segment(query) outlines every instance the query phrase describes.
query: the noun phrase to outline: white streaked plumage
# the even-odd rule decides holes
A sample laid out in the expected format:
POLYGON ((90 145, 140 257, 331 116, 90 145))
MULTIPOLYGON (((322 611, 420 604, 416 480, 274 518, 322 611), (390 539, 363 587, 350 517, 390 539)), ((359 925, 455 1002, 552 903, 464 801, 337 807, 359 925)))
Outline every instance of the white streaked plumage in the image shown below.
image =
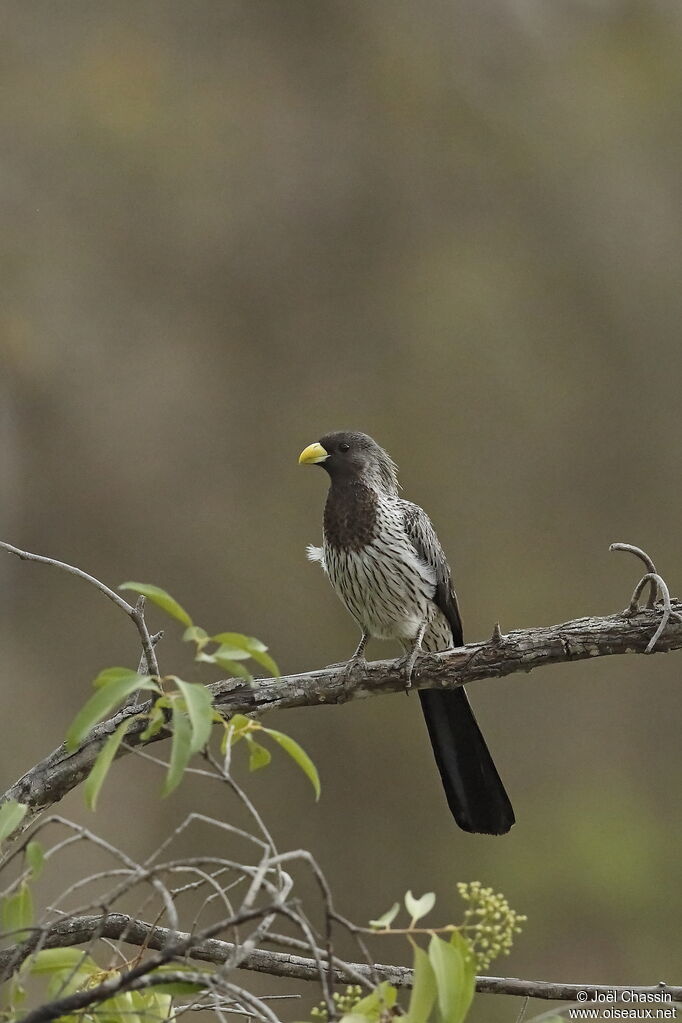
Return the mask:
MULTIPOLYGON (((377 515, 375 535, 361 550, 348 550, 331 545, 325 536, 322 548, 311 546, 307 548, 308 559, 319 562, 328 575, 336 593, 364 632, 375 638, 400 640, 406 650, 410 648, 424 621, 429 622, 422 644, 423 649, 432 651, 446 649, 452 645, 452 633, 448 622, 433 601, 437 583, 435 559, 426 560, 421 556, 407 531, 407 523, 415 519, 415 513, 427 520, 429 529, 425 531, 423 540, 435 539, 435 534, 424 512, 416 506, 376 487, 377 515)), ((429 544, 423 542, 419 545, 430 555, 429 544)))

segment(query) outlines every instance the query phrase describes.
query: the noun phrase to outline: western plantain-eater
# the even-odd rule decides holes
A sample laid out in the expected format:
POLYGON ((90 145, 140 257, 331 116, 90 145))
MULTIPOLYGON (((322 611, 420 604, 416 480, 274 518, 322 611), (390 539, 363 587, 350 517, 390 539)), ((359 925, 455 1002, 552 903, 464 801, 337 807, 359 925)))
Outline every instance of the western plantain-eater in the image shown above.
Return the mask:
MULTIPOLYGON (((463 644, 461 617, 447 561, 430 519, 421 507, 399 497, 396 466, 387 453, 370 437, 360 432, 335 432, 306 447, 299 457, 300 464, 318 464, 329 473, 330 485, 324 512, 323 547, 308 547, 309 558, 320 562, 338 596, 362 629, 362 638, 348 665, 350 670, 358 670, 364 661, 364 651, 368 638, 397 639, 406 651, 405 670, 408 683, 420 650, 435 652, 463 644)), ((515 822, 513 810, 462 686, 453 690, 419 689, 419 697, 450 810, 459 826, 467 832, 504 835, 515 822)))

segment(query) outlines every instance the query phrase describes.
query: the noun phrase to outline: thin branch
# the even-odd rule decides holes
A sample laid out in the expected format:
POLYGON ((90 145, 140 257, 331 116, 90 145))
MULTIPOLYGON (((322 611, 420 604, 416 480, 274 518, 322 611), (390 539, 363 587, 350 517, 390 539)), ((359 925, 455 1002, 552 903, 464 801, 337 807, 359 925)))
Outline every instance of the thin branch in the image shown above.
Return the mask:
MULTIPOLYGON (((176 960, 183 955, 195 960, 221 965, 229 961, 235 952, 235 944, 213 938, 201 940, 189 934, 150 924, 121 913, 110 913, 105 915, 85 916, 59 921, 48 928, 41 944, 42 948, 68 947, 88 942, 94 937, 123 940, 130 945, 141 946, 163 953, 165 961, 176 960)), ((479 976, 476 982, 476 990, 480 992, 550 1000, 575 1000, 579 992, 585 992, 589 1001, 597 994, 632 992, 643 994, 667 994, 673 1002, 682 1002, 682 986, 670 986, 663 983, 650 986, 623 986, 586 983, 558 983, 510 978, 479 976)), ((319 982, 319 967, 316 959, 255 948, 239 964, 237 968, 284 978, 319 982)), ((334 956, 333 971, 336 983, 356 983, 359 978, 386 980, 398 987, 408 988, 412 986, 413 974, 410 968, 382 964, 346 963, 334 956)), ((0 951, 0 970, 5 970, 9 964, 15 969, 31 954, 31 942, 0 951)), ((326 953, 320 948, 317 955, 326 963, 326 953)))
MULTIPOLYGON (((556 625, 513 631, 487 641, 474 643, 442 653, 422 655, 416 662, 412 687, 453 689, 466 684, 532 670, 552 664, 603 656, 646 652, 653 635, 659 630, 661 617, 657 610, 641 609, 633 614, 623 612, 609 616, 581 618, 556 625)), ((334 704, 404 691, 405 681, 398 660, 370 662, 361 676, 349 678, 339 666, 273 679, 260 679, 250 684, 237 678, 209 684, 216 708, 228 716, 236 713, 261 714, 269 710, 334 704)), ((87 777, 104 742, 121 722, 143 711, 148 704, 124 709, 92 730, 80 750, 69 752, 62 745, 32 768, 0 797, 0 803, 12 798, 29 806, 23 828, 42 810, 56 803, 87 777)), ((668 625, 657 640, 656 653, 682 649, 682 602, 671 601, 668 625)), ((132 722, 118 756, 124 756, 139 743, 147 721, 138 719, 132 722)), ((162 730, 151 741, 168 739, 170 732, 162 730)))
POLYGON ((25 551, 5 542, 0 541, 0 547, 8 552, 17 556, 21 560, 37 562, 55 567, 84 580, 92 585, 104 594, 133 620, 140 636, 144 657, 149 668, 150 674, 159 676, 159 668, 153 644, 144 618, 144 604, 131 605, 115 591, 99 580, 80 569, 55 559, 25 551))
MULTIPOLYGON (((634 545, 626 543, 619 542, 617 543, 612 543, 609 548, 610 552, 624 552, 631 553, 642 561, 646 567, 648 573, 652 575, 656 575, 656 568, 653 561, 647 552, 634 545)), ((655 583, 652 580, 647 605, 650 609, 655 607, 657 592, 655 583)))
MULTIPOLYGON (((264 908, 240 911, 231 918, 220 921, 205 928, 200 935, 183 934, 179 939, 177 929, 165 930, 168 939, 163 947, 153 953, 148 959, 124 973, 108 978, 96 986, 54 1000, 28 1012, 22 1019, 22 1023, 46 1023, 108 999, 121 992, 138 989, 141 978, 147 977, 164 964, 181 959, 190 954, 193 948, 222 931, 237 924, 282 911, 283 907, 277 903, 264 908)), ((100 915, 97 919, 97 936, 102 935, 103 919, 100 915)), ((162 982, 148 980, 147 984, 162 982)), ((151 939, 147 939, 144 944, 148 946, 151 939)), ((127 940, 126 932, 120 936, 127 940)))

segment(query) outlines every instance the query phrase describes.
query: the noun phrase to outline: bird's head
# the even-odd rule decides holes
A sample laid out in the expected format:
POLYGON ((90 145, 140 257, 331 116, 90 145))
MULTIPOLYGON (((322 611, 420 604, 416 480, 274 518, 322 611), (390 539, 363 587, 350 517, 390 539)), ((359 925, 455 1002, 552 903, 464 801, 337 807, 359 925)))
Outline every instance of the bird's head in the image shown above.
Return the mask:
POLYGON ((318 464, 327 471, 333 483, 346 481, 359 480, 381 491, 398 494, 397 467, 388 454, 369 436, 361 432, 342 431, 327 434, 318 441, 305 448, 299 457, 299 464, 318 464))

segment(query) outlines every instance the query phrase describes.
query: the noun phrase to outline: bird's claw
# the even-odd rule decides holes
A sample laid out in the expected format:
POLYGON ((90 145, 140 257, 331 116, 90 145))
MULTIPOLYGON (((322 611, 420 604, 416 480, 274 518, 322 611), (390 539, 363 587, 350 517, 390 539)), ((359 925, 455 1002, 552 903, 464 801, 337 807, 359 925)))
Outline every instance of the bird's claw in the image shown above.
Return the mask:
POLYGON ((329 669, 342 669, 343 684, 348 685, 356 684, 361 681, 365 674, 368 663, 364 656, 355 657, 354 655, 348 661, 336 663, 326 666, 329 669))
POLYGON ((405 676, 405 691, 409 696, 409 691, 412 687, 412 682, 414 675, 414 670, 416 659, 416 655, 411 653, 398 660, 396 666, 401 673, 405 676))

